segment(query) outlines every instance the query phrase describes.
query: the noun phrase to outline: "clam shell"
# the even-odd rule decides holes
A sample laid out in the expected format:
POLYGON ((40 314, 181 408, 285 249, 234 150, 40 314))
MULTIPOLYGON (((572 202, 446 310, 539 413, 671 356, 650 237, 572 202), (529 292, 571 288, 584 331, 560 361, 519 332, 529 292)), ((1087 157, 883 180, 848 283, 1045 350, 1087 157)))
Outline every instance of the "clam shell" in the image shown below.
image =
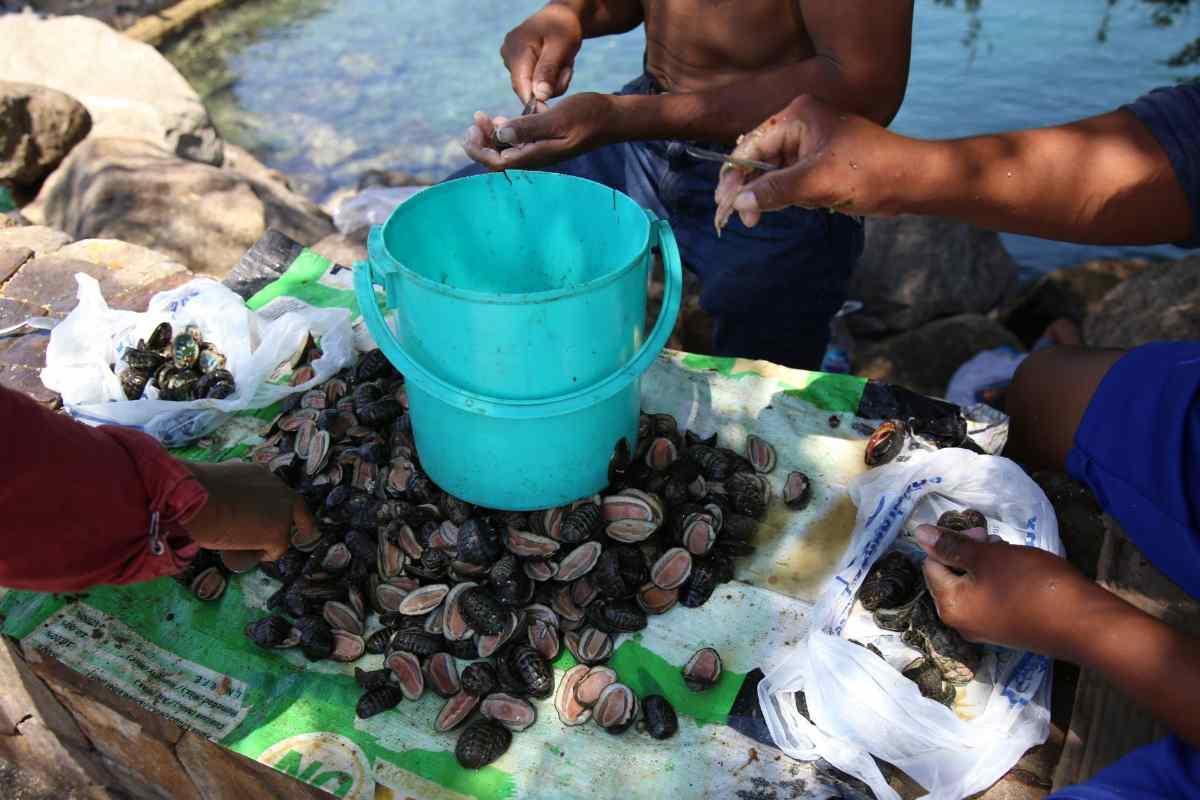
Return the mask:
POLYGON ((531 645, 548 661, 552 661, 558 657, 561 649, 561 642, 558 628, 541 619, 535 619, 528 623, 527 632, 527 637, 531 645))
POLYGON ((576 686, 580 683, 590 670, 588 666, 580 664, 568 670, 560 680, 554 698, 554 704, 560 720, 566 726, 576 726, 585 723, 591 718, 591 710, 577 700, 575 693, 576 686))
POLYGON ((654 585, 665 590, 674 590, 679 588, 691 574, 692 564, 692 558, 688 551, 683 548, 675 547, 665 552, 655 563, 651 569, 651 580, 654 585))
POLYGON ((678 451, 676 445, 671 439, 660 436, 652 441, 646 453, 645 460, 646 465, 657 471, 665 471, 678 457, 678 451))
POLYGON ((594 722, 610 733, 623 733, 636 719, 639 709, 638 698, 631 688, 621 683, 614 683, 605 688, 592 710, 594 722))
POLYGON ((587 707, 593 706, 600 698, 605 689, 618 681, 618 674, 612 669, 605 666, 590 667, 586 674, 576 686, 574 692, 577 701, 587 707))
POLYGON ((409 593, 403 589, 391 584, 384 582, 380 582, 375 589, 375 597, 377 606, 384 612, 397 612, 409 593))
POLYGON ((554 539, 529 532, 508 529, 503 536, 503 543, 510 552, 521 558, 542 558, 552 555, 560 549, 560 543, 554 539))
POLYGON ((203 601, 215 600, 223 594, 227 585, 227 580, 220 567, 213 566, 201 571, 193 580, 190 587, 195 597, 203 601))
POLYGON ((480 713, 485 717, 499 723, 512 731, 523 731, 533 725, 536 720, 536 710, 531 703, 521 698, 505 693, 493 693, 484 698, 479 707, 480 713))
POLYGON ((332 445, 331 435, 326 431, 318 431, 312 436, 305 459, 305 473, 309 476, 313 476, 319 473, 325 466, 329 457, 332 445))
POLYGON ((348 663, 358 660, 365 652, 365 641, 362 636, 343 630, 333 630, 334 650, 329 656, 331 660, 348 663))
POLYGON ((503 631, 497 634, 479 636, 477 644, 479 658, 489 658, 506 643, 510 640, 515 633, 519 625, 519 619, 517 613, 509 611, 508 621, 503 631))
POLYGON ((443 615, 443 634, 446 639, 453 641, 460 641, 470 638, 474 633, 462 615, 459 600, 463 592, 478 585, 471 582, 463 582, 455 585, 445 597, 445 611, 443 615))
POLYGON ((609 635, 595 628, 588 628, 582 630, 578 636, 576 647, 573 653, 577 660, 590 666, 602 664, 612 657, 613 649, 613 641, 609 635))
POLYGON ((782 494, 783 501, 788 508, 794 510, 802 510, 808 503, 811 497, 811 482, 807 475, 799 471, 791 471, 786 478, 782 494))
POLYGON ((638 590, 638 603, 648 614, 664 614, 678 603, 678 589, 662 589, 651 582, 644 585, 638 590))
POLYGON ((290 540, 292 546, 303 552, 309 552, 313 550, 321 540, 322 536, 320 530, 314 527, 306 533, 297 528, 292 529, 290 540))
POLYGON ((414 560, 419 560, 423 554, 424 549, 417 540, 412 528, 406 524, 401 524, 394 529, 394 536, 396 544, 402 549, 407 557, 414 560))
POLYGON ((385 658, 385 665, 393 671, 405 697, 411 700, 418 700, 424 692, 424 675, 418 658, 410 652, 404 651, 394 651, 385 658))
POLYGON ((376 564, 380 576, 386 580, 399 576, 402 572, 405 565, 405 554, 399 545, 392 542, 385 536, 380 536, 378 543, 378 550, 376 564))
POLYGON ((559 564, 558 571, 554 579, 561 582, 568 582, 573 581, 589 572, 595 565, 603 548, 602 544, 597 541, 590 541, 575 547, 559 564))
POLYGON ((719 681, 723 668, 722 659, 714 648, 702 648, 694 653, 682 670, 684 681, 692 691, 703 691, 713 686, 719 681))
POLYGON ((548 606, 540 603, 534 603, 527 606, 524 610, 525 619, 527 623, 537 620, 542 620, 556 628, 560 626, 560 620, 556 612, 548 606))
POLYGON ((449 593, 449 586, 442 584, 435 584, 419 588, 409 593, 403 600, 396 609, 400 613, 407 616, 420 616, 428 613, 440 605, 449 593))
POLYGON ((689 553, 699 556, 709 552, 717 540, 717 532, 712 519, 707 513, 695 513, 688 516, 684 523, 682 538, 682 543, 689 553))
POLYGON ((526 560, 522 562, 522 567, 526 575, 533 581, 543 582, 551 580, 557 573, 559 566, 557 562, 541 560, 526 560))
POLYGON ((430 538, 430 546, 435 548, 452 552, 457 549, 459 530, 458 526, 448 520, 441 522, 437 529, 430 538))
POLYGON ((775 450, 770 443, 755 435, 748 435, 746 443, 746 455, 747 459, 757 472, 763 474, 770 473, 775 467, 777 458, 775 450))
POLYGON ((572 596, 572 586, 564 585, 555 590, 551 602, 551 608, 562 619, 578 622, 584 618, 584 610, 574 603, 572 596))
POLYGON ((426 662, 424 668, 426 683, 438 695, 445 698, 450 698, 461 690, 460 679, 455 660, 449 653, 441 652, 433 655, 426 662))
POLYGON ((572 582, 572 600, 579 608, 584 608, 599 596, 599 591, 592 580, 586 575, 572 582))
POLYGON ((439 732, 448 732, 466 720, 475 709, 479 702, 479 697, 461 691, 449 698, 435 719, 435 729, 439 732))
POLYGON ((297 426, 293 443, 293 449, 295 453, 299 458, 307 460, 310 450, 311 443, 318 432, 314 417, 313 419, 305 419, 297 426))
POLYGON ((360 636, 364 633, 364 623, 360 617, 349 604, 338 601, 332 600, 325 602, 322 616, 332 629, 345 631, 360 636))

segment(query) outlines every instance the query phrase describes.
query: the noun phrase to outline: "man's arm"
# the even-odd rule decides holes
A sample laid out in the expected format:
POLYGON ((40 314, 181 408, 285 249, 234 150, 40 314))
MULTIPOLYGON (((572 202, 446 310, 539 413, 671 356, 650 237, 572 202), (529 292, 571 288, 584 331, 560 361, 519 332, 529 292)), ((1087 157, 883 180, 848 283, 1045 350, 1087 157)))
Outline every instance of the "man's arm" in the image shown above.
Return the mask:
POLYGON ((839 0, 801 0, 804 23, 817 53, 813 57, 766 74, 707 91, 649 96, 630 95, 617 97, 618 140, 674 139, 731 142, 797 96, 806 93, 886 125, 899 110, 907 85, 910 59, 913 4, 907 0, 839 0))
POLYGON ((837 110, 814 98, 801 98, 743 139, 735 154, 779 164, 786 168, 753 179, 738 169, 727 170, 717 191, 720 208, 738 211, 747 225, 757 221, 759 213, 792 205, 837 208, 862 215, 927 214, 960 219, 985 228, 1063 240, 1100 244, 1148 244, 1187 240, 1193 230, 1190 203, 1166 153, 1149 129, 1130 111, 1118 111, 1060 126, 947 141, 924 141, 896 135, 869 121, 837 110))
POLYGON ((1062 558, 1039 549, 983 540, 987 533, 978 529, 961 534, 923 525, 917 530, 917 540, 928 555, 923 569, 941 619, 969 639, 1031 650, 1093 668, 1193 746, 1200 746, 1200 642, 1137 609, 1086 578, 1062 558))
MULTIPOLYGON (((817 51, 813 57, 765 74, 707 91, 653 95, 611 95, 584 93, 566 98, 544 113, 507 120, 489 120, 479 115, 463 146, 472 158, 494 169, 540 167, 603 145, 621 141, 668 139, 731 142, 800 93, 808 93, 886 124, 897 112, 906 90, 911 46, 912 0, 839 0, 800 0, 806 27, 817 51), (494 138, 512 147, 499 151, 492 148, 493 124, 499 122, 494 138)), ((532 80, 539 99, 564 92, 570 69, 546 69, 540 59, 532 80)), ((515 90, 521 98, 528 81, 525 67, 515 62, 509 53, 526 52, 506 42, 505 61, 509 64, 515 90)), ((562 61, 572 63, 578 47, 564 47, 562 61)), ((530 22, 556 6, 551 6, 531 18, 530 22)), ((533 38, 522 32, 521 41, 533 38)))
POLYGON ((643 8, 641 0, 551 0, 550 5, 564 6, 572 10, 580 20, 583 38, 592 38, 628 32, 643 22, 643 8))

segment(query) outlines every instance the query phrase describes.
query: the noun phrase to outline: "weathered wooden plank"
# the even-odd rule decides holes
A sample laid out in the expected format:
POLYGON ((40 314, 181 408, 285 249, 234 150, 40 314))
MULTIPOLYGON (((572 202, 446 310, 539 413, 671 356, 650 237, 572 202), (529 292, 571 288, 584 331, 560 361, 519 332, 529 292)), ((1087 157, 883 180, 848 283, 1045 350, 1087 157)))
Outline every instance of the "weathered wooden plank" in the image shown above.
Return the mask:
MULTIPOLYGON (((1081 674, 1067 739, 1054 776, 1054 790, 1090 779, 1099 771, 1136 749, 1164 736, 1167 732, 1163 726, 1092 670, 1084 669, 1081 674)), ((1194 635, 1200 635, 1200 604, 1167 578, 1125 536, 1115 521, 1106 516, 1106 532, 1097 570, 1097 579, 1101 585, 1142 610, 1194 635)))

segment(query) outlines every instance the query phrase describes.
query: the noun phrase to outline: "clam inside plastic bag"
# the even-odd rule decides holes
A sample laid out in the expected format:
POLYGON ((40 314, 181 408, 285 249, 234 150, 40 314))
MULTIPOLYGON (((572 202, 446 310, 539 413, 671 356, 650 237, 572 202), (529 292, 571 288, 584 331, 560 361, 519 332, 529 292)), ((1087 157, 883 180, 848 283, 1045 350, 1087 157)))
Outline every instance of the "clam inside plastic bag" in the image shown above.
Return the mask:
POLYGON ((184 445, 207 434, 236 411, 266 407, 288 395, 315 387, 352 362, 355 353, 350 313, 346 309, 302 307, 267 321, 249 309, 238 295, 216 281, 200 277, 178 288, 152 296, 145 313, 116 310, 109 308, 95 279, 78 273, 79 299, 77 307, 52 331, 41 380, 49 388, 60 393, 67 412, 88 424, 114 424, 141 429, 171 447, 184 445), (127 400, 113 365, 120 369, 123 352, 144 339, 163 321, 179 333, 188 325, 198 325, 205 339, 226 356, 226 368, 233 374, 237 389, 226 398, 183 401, 160 400, 151 388, 142 399, 127 400), (296 386, 277 380, 302 354, 310 336, 318 341, 322 355, 310 364, 314 376, 296 386))
POLYGON ((853 481, 848 491, 857 508, 855 528, 844 561, 817 598, 807 639, 764 666, 765 677, 757 690, 767 723, 777 746, 801 761, 821 757, 869 784, 878 798, 899 798, 883 777, 872 755, 899 767, 928 790, 930 798, 957 800, 987 788, 1012 767, 1027 749, 1045 740, 1049 730, 1050 660, 1040 655, 987 645, 973 681, 959 689, 952 708, 923 695, 899 669, 916 654, 896 634, 879 628, 856 600, 861 583, 876 560, 894 548, 918 561, 923 555, 911 537, 917 525, 935 522, 944 511, 975 508, 988 519, 988 532, 1012 544, 1032 546, 1063 554, 1054 511, 1042 490, 1012 460, 956 449, 915 454, 910 460, 873 469, 853 481), (801 691, 811 722, 796 706, 801 691), (862 646, 874 644, 884 657, 862 646))

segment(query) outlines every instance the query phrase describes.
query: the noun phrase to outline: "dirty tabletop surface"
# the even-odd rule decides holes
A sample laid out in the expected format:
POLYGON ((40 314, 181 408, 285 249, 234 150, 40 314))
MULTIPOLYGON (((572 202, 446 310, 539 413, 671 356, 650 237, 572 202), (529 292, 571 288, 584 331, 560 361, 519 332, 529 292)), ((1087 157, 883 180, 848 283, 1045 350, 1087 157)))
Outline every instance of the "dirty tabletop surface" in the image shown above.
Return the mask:
MULTIPOLYGON (((621 640, 610 666, 639 694, 663 693, 680 712, 678 736, 662 743, 634 730, 615 737, 590 724, 569 730, 559 722, 551 701, 537 701, 538 720, 495 765, 473 773, 459 769, 451 752, 456 733, 436 734, 432 722, 443 702, 432 694, 365 721, 356 718, 353 667, 374 668, 381 656, 366 656, 354 665, 305 662, 298 653, 258 651, 241 633, 246 622, 261 615, 274 584, 258 572, 236 578, 220 601, 200 604, 170 579, 122 589, 98 589, 74 598, 15 592, 0 596, 4 633, 19 639, 26 652, 45 651, 82 674, 92 675, 153 710, 232 749, 343 797, 404 796, 438 798, 723 796, 740 798, 819 797, 852 790, 761 743, 745 701, 755 693, 743 680, 775 648, 792 646, 803 637, 809 604, 844 550, 855 516, 844 489, 862 469, 863 435, 855 425, 863 380, 793 371, 759 363, 664 353, 642 381, 644 410, 669 413, 698 434, 718 433, 724 445, 740 450, 751 431, 775 445, 779 462, 769 477, 777 497, 789 470, 802 469, 813 481, 813 500, 803 512, 786 512, 777 498, 758 534, 756 554, 738 562, 738 580, 721 586, 707 605, 651 618, 648 629, 621 640), (700 646, 714 646, 725 659, 726 675, 717 687, 701 695, 684 688, 678 668, 700 646)), ((249 303, 269 315, 272 304, 347 304, 342 275, 312 263, 249 303)), ((193 457, 238 457, 269 424, 271 415, 236 417, 206 450, 186 453, 193 457)), ((559 678, 570 661, 556 663, 559 678)))

